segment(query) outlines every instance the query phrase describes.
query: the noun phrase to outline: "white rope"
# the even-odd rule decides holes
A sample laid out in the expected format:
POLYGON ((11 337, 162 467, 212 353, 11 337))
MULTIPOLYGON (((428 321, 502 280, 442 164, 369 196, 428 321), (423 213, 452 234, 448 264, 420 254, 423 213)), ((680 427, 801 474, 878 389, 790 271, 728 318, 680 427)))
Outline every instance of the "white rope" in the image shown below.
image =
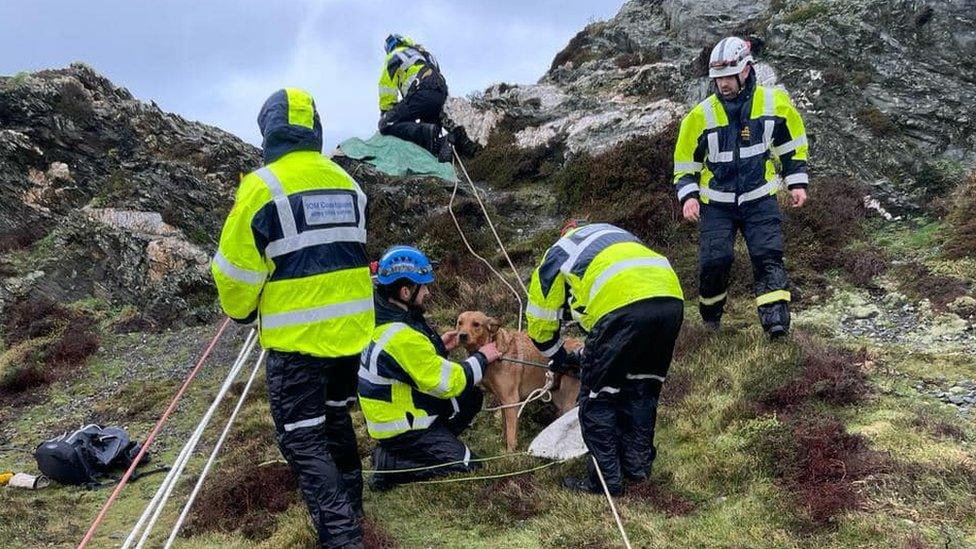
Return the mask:
POLYGON ((526 405, 533 401, 540 400, 547 403, 552 401, 552 395, 551 391, 554 381, 551 373, 547 373, 547 381, 546 386, 532 390, 525 400, 519 402, 491 407, 483 409, 486 411, 495 411, 518 407, 517 417, 521 417, 523 411, 526 405))
POLYGON ((512 261, 492 221, 476 187, 475 186, 458 154, 455 149, 454 154, 482 210, 499 247, 503 254, 518 283, 522 288, 523 292, 527 295, 528 291, 512 261))
MULTIPOLYGON (((480 196, 456 150, 454 155, 464 174, 480 206, 502 252, 514 274, 516 279, 527 297, 528 292, 506 250, 482 201, 480 196)), ((601 470, 595 458, 592 458, 600 481, 626 548, 632 548, 622 522, 605 481, 601 470)), ((474 252, 467 240, 453 212, 453 203, 458 185, 456 180, 449 205, 449 209, 456 226, 470 252, 483 261, 492 271, 498 274, 486 260, 474 252)), ((519 304, 519 331, 521 331, 521 323, 523 311, 523 303, 520 295, 516 294, 519 304)), ((529 401, 528 398, 521 406, 519 413, 529 401)), ((511 285, 503 279, 508 287, 512 289, 511 285)), ((505 407, 513 407, 509 405, 505 407)))
POLYGON ((169 549, 175 540, 193 504, 201 489, 203 484, 213 465, 219 452, 229 433, 243 405, 258 372, 265 359, 267 351, 263 349, 258 358, 247 382, 243 389, 236 405, 225 425, 224 429, 214 446, 206 464, 200 474, 198 479, 175 524, 163 548, 169 549))
POLYGON ((136 545, 137 549, 142 547, 145 543, 161 513, 200 438, 214 412, 221 402, 246 361, 250 356, 257 341, 256 330, 252 328, 241 350, 210 407, 205 414, 184 446, 168 474, 123 544, 122 549, 129 549, 139 532, 143 529, 143 533, 136 545))
POLYGON ((618 528, 621 534, 626 549, 632 549, 630 542, 609 490, 603 476, 602 471, 595 457, 591 453, 591 458, 593 461, 599 479, 605 495, 609 504, 618 528))
MULTIPOLYGON (((519 332, 522 328, 522 320, 524 308, 522 297, 505 276, 495 269, 489 261, 475 251, 469 242, 453 210, 453 206, 458 189, 459 180, 455 180, 453 189, 449 203, 449 212, 461 238, 470 253, 487 266, 491 272, 497 276, 513 294, 518 302, 519 310, 517 322, 519 332)), ((516 280, 522 288, 524 293, 528 294, 527 290, 512 262, 496 231, 489 215, 473 182, 470 178, 458 154, 454 150, 454 155, 466 178, 499 245, 515 276, 516 280)))

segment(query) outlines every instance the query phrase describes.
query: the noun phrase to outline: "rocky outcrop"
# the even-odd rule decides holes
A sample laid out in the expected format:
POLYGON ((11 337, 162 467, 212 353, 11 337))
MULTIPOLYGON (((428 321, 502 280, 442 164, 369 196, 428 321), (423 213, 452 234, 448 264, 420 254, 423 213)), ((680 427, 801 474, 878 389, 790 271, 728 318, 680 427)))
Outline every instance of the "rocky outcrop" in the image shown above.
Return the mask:
POLYGON ((717 0, 632 0, 610 21, 593 23, 571 40, 539 83, 530 85, 496 85, 470 100, 455 100, 450 106, 451 115, 484 145, 493 129, 514 133, 516 143, 525 149, 543 144, 596 155, 634 136, 656 134, 710 92, 705 61, 712 45, 722 36, 738 34, 754 38, 762 81, 786 87, 804 115, 812 145, 812 174, 849 175, 872 186, 871 193, 888 210, 897 213, 922 208, 931 198, 945 195, 976 162, 976 120, 970 110, 976 92, 976 26, 976 0, 895 1, 863 0, 820 2, 781 0, 755 2, 717 0))
POLYGON ((241 173, 254 169, 261 162, 258 150, 224 131, 165 112, 154 104, 141 102, 85 65, 75 64, 67 68, 0 78, 0 252, 9 252, 1 258, 0 304, 35 290, 59 301, 96 297, 116 305, 131 304, 144 311, 157 325, 212 315, 213 291, 205 268, 241 173))

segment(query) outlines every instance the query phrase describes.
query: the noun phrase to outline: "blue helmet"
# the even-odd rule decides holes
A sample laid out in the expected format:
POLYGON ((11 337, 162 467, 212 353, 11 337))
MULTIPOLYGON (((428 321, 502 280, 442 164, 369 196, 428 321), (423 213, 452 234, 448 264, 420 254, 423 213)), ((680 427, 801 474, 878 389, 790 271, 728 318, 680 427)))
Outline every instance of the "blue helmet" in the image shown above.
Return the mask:
POLYGON ((433 267, 426 255, 418 249, 412 246, 398 245, 390 248, 386 251, 378 262, 376 276, 378 283, 382 285, 390 285, 400 279, 406 279, 417 284, 430 284, 434 282, 433 267))
POLYGON ((390 35, 386 38, 385 45, 385 49, 386 53, 392 52, 395 48, 401 44, 406 42, 408 40, 403 36, 395 33, 390 35))

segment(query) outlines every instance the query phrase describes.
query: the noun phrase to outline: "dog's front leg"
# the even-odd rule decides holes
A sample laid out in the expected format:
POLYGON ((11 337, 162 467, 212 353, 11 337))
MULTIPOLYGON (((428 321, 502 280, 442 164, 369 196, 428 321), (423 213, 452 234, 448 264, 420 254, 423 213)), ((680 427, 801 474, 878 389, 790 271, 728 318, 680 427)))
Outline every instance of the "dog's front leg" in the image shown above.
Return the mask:
POLYGON ((508 452, 515 452, 517 445, 517 428, 518 424, 517 407, 510 407, 502 410, 503 420, 503 434, 508 452))

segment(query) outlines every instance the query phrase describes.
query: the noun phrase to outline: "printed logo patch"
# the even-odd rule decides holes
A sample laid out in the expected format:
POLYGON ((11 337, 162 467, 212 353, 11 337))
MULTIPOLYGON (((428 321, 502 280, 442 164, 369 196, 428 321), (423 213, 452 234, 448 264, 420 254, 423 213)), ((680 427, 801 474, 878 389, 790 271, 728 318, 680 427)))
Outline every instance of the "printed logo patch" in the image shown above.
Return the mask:
POLYGON ((310 226, 317 225, 356 224, 357 220, 356 200, 352 194, 307 195, 302 197, 302 201, 306 224, 310 226))

